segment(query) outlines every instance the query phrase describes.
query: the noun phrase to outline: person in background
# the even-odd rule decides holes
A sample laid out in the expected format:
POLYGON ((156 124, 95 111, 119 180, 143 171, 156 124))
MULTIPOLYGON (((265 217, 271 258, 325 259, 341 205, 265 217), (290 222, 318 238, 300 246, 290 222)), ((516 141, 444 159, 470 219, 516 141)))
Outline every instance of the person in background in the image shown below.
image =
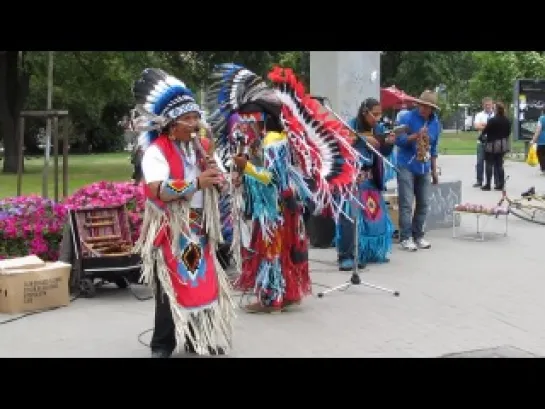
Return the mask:
POLYGON ((386 115, 385 115, 380 119, 379 123, 380 122, 384 128, 388 130, 392 128, 393 124, 389 117, 386 115))
MULTIPOLYGON (((379 101, 373 98, 368 98, 361 104, 356 117, 349 122, 350 127, 359 134, 354 136, 354 146, 364 158, 358 185, 358 198, 363 205, 362 209, 349 202, 345 203, 344 212, 352 218, 359 212, 358 247, 359 251, 357 257, 359 266, 363 267, 369 262, 387 262, 391 251, 394 228, 385 202, 381 192, 385 189, 385 165, 379 156, 370 149, 365 142, 367 142, 385 156, 389 156, 393 148, 394 138, 392 134, 386 135, 383 126, 379 121, 382 113, 379 101)), ((341 213, 337 227, 337 244, 339 268, 342 271, 351 271, 354 267, 354 223, 341 213)))
POLYGON ((135 185, 139 184, 143 178, 142 167, 141 165, 143 153, 142 149, 135 142, 131 155, 131 163, 133 166, 133 173, 131 179, 135 185))
POLYGON ((537 145, 537 155, 540 167, 541 172, 545 177, 545 115, 543 112, 538 120, 537 127, 531 142, 537 145))
POLYGON ((494 104, 492 98, 487 97, 482 100, 483 111, 476 114, 474 124, 475 129, 480 133, 477 142, 477 152, 476 175, 476 183, 472 186, 479 188, 482 186, 484 178, 484 143, 486 135, 483 131, 489 119, 494 116, 494 104))
POLYGON ((118 122, 118 126, 119 126, 123 129, 125 142, 128 146, 132 145, 132 148, 130 157, 130 161, 133 166, 133 172, 131 177, 131 181, 136 185, 139 184, 142 179, 142 173, 141 162, 143 153, 138 143, 138 134, 135 130, 135 123, 133 123, 133 119, 127 115, 124 115, 122 119, 118 122))
POLYGON ((503 104, 498 102, 495 108, 495 114, 487 123, 483 131, 486 136, 486 140, 484 143, 484 152, 486 183, 481 189, 485 191, 491 190, 491 183, 492 177, 494 174, 495 190, 502 190, 504 187, 504 170, 503 166, 504 156, 508 151, 509 147, 509 138, 511 131, 511 121, 505 115, 505 108, 503 104))
POLYGON ((397 165, 399 172, 397 176, 399 201, 399 220, 401 248, 408 251, 431 248, 431 244, 424 238, 424 224, 428 213, 430 178, 433 185, 438 183, 437 163, 438 145, 441 128, 436 112, 439 108, 437 104, 437 94, 426 89, 420 96, 417 107, 410 111, 400 119, 400 125, 407 126, 407 132, 398 136, 395 141, 398 148, 397 159, 397 165), (415 206, 413 215, 413 202, 415 206))

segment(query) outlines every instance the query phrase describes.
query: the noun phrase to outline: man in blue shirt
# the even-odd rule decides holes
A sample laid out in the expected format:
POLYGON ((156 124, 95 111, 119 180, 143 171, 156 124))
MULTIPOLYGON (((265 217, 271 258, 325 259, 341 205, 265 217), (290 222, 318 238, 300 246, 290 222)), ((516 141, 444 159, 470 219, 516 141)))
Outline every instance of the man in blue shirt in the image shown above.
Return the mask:
POLYGON ((437 104, 437 95, 431 91, 423 91, 418 102, 418 106, 401 117, 400 124, 406 126, 407 132, 396 137, 397 153, 397 166, 399 170, 397 177, 399 201, 399 217, 400 239, 402 249, 412 251, 419 249, 428 249, 432 246, 424 237, 424 226, 428 211, 429 191, 430 183, 437 184, 438 180, 436 159, 438 155, 438 144, 441 127, 436 112, 439 108, 437 104), (413 202, 415 206, 413 215, 413 202))
POLYGON ((409 112, 410 112, 407 108, 407 104, 403 103, 401 106, 401 109, 397 114, 395 121, 395 125, 397 125, 399 124, 402 117, 409 112))

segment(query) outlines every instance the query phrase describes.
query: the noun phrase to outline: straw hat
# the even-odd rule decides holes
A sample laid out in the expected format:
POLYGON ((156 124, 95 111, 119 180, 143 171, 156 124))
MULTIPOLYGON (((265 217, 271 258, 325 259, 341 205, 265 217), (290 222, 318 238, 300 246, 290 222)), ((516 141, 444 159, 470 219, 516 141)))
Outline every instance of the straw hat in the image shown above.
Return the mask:
POLYGON ((419 104, 428 106, 433 108, 437 110, 441 110, 437 104, 438 102, 438 98, 436 93, 429 90, 425 90, 416 101, 419 104))

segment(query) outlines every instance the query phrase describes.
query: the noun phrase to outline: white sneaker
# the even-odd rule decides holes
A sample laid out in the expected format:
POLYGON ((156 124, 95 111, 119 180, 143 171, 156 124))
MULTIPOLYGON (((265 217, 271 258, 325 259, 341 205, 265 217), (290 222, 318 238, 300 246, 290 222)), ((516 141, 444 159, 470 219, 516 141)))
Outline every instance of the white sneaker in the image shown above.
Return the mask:
POLYGON ((423 238, 421 238, 416 240, 416 246, 420 249, 430 249, 431 247, 431 243, 423 238))
POLYGON ((412 237, 408 239, 404 240, 400 243, 400 245, 403 250, 410 251, 412 252, 417 251, 417 247, 412 237))

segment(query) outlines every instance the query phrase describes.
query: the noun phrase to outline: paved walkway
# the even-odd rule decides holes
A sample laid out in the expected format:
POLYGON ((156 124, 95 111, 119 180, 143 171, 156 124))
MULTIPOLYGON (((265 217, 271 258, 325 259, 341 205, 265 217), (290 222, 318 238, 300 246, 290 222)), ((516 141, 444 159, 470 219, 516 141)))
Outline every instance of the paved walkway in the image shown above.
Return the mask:
MULTIPOLYGON (((431 232, 428 237, 433 243, 433 249, 412 254, 401 252, 396 248, 389 264, 369 267, 362 275, 363 280, 400 290, 400 298, 362 286, 354 287, 343 293, 335 293, 320 299, 312 297, 297 310, 277 316, 260 316, 240 314, 236 326, 234 357, 435 357, 472 350, 508 346, 514 350, 545 356, 545 327, 542 322, 542 313, 545 308, 545 275, 543 271, 545 228, 511 218, 509 237, 479 242, 452 239, 450 229, 431 232)), ((95 299, 78 299, 69 307, 24 318, 0 327, 0 357, 148 357, 150 352, 137 341, 138 334, 152 326, 153 301, 138 302, 127 290, 104 288, 95 299)), ((443 178, 463 180, 463 200, 493 204, 499 197, 498 192, 482 192, 469 187, 473 181, 473 158, 460 156, 449 156, 440 158, 443 178)), ((311 250, 311 269, 316 293, 324 288, 319 285, 338 285, 348 278, 348 274, 338 272, 334 263, 336 256, 334 250, 311 250)), ((534 184, 539 191, 545 191, 545 179, 523 163, 509 163, 506 169, 511 178, 508 189, 514 196, 534 184)), ((486 228, 501 232, 499 220, 491 219, 486 228)), ((461 226, 470 230, 475 225, 467 217, 461 226)), ((138 287, 134 290, 143 295, 147 295, 147 289, 138 287)), ((1 321, 12 317, 0 314, 1 321)), ((150 340, 147 334, 142 337, 144 341, 150 340)))

